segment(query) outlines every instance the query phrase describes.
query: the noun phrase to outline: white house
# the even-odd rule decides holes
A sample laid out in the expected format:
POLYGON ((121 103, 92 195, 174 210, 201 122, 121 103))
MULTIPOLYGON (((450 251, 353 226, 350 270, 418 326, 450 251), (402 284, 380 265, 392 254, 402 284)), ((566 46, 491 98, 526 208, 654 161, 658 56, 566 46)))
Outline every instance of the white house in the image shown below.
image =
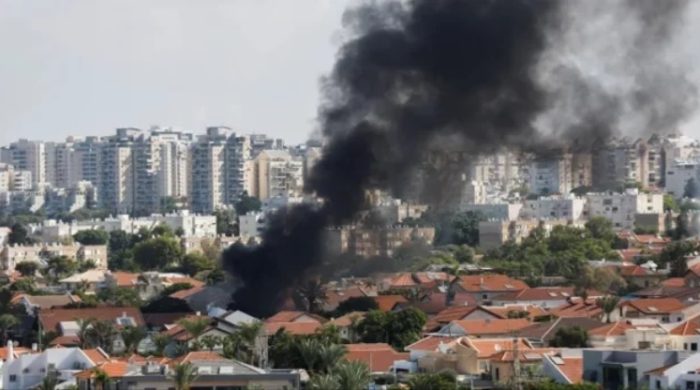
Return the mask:
POLYGON ((96 363, 87 353, 79 348, 50 348, 40 353, 24 354, 14 358, 12 354, 8 354, 8 359, 2 368, 3 384, 3 390, 22 390, 36 388, 50 372, 56 374, 59 382, 69 382, 74 381, 73 375, 83 370, 94 367, 96 363))

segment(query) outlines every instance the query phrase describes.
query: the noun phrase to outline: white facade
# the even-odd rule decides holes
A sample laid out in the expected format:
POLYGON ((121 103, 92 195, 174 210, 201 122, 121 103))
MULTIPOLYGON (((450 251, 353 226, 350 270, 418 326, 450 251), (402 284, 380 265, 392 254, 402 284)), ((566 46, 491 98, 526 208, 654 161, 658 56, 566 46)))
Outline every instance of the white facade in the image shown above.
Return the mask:
POLYGON ((2 156, 5 163, 12 164, 16 170, 25 170, 31 172, 32 178, 32 185, 37 186, 46 183, 46 170, 47 166, 46 153, 46 146, 44 142, 22 139, 13 143, 3 150, 2 156))
POLYGON ((23 354, 14 359, 9 358, 2 367, 3 385, 3 390, 19 390, 32 389, 37 387, 49 373, 56 373, 59 382, 70 381, 74 381, 73 375, 83 370, 92 368, 96 364, 79 348, 51 348, 39 353, 23 354))
POLYGON ((623 193, 591 193, 586 195, 587 201, 587 208, 586 213, 589 218, 596 217, 604 217, 610 220, 616 229, 633 229, 635 221, 636 214, 642 214, 663 213, 663 194, 641 193, 635 189, 629 189, 623 193))
POLYGON ((562 219, 576 221, 582 219, 587 201, 583 198, 579 198, 571 196, 568 197, 556 196, 550 197, 541 197, 535 200, 525 200, 523 206, 520 212, 520 217, 524 218, 541 219, 562 219))
POLYGON ((286 150, 264 150, 254 159, 254 176, 252 194, 262 200, 277 196, 298 196, 302 194, 303 190, 303 161, 293 158, 286 150))
POLYGON ((239 221, 239 226, 240 236, 245 237, 256 237, 260 235, 264 229, 266 223, 265 218, 266 218, 265 213, 259 212, 249 212, 248 214, 242 215, 238 217, 239 221))
POLYGON ((492 204, 463 204, 460 211, 467 212, 474 212, 482 214, 486 219, 503 220, 512 221, 517 219, 521 211, 523 205, 519 203, 496 203, 492 204))
POLYGON ((529 189, 530 193, 547 195, 550 194, 568 194, 572 189, 573 182, 572 175, 572 159, 570 154, 564 154, 564 155, 548 159, 536 159, 531 163, 529 172, 530 176, 529 189))
POLYGON ((668 194, 672 195, 677 198, 682 198, 686 195, 685 190, 688 183, 691 179, 694 180, 699 189, 700 187, 700 163, 697 161, 686 161, 676 160, 666 169, 665 190, 668 194))

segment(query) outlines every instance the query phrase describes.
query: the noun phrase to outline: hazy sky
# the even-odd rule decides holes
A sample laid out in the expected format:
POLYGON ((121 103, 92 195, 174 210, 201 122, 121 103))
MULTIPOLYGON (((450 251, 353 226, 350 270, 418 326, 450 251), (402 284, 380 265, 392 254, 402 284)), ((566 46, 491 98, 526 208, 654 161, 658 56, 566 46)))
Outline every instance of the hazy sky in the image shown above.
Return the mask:
MULTIPOLYGON (((319 79, 331 69, 341 37, 341 16, 347 4, 357 4, 358 0, 0 0, 0 146, 20 138, 62 140, 68 135, 109 135, 118 127, 170 126, 201 133, 207 125, 227 125, 243 132, 262 132, 294 142, 302 142, 315 127, 319 79)), ((691 27, 688 49, 700 63, 696 42, 700 24, 690 23, 691 27)), ((683 128, 686 133, 700 136, 698 116, 683 128)), ((690 20, 700 19, 699 0, 690 11, 690 20)))
POLYGON ((228 125, 245 132, 262 132, 294 142, 303 141, 315 125, 319 78, 331 69, 339 40, 342 14, 347 0, 0 0, 0 146, 19 138, 62 140, 68 135, 108 135, 117 127, 162 125, 200 132, 208 125, 228 125))

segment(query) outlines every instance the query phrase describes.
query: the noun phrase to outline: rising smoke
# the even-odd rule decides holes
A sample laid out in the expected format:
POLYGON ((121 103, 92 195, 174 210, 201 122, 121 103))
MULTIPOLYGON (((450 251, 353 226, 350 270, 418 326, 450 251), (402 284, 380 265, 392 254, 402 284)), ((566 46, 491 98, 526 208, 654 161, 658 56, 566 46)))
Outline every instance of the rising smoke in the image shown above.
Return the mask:
POLYGON ((235 307, 262 317, 275 312, 292 287, 307 277, 310 270, 321 262, 324 229, 327 225, 349 223, 365 205, 365 190, 379 188, 401 195, 429 150, 442 149, 458 150, 475 155, 508 147, 529 151, 560 146, 579 140, 606 139, 624 129, 629 114, 648 131, 673 129, 694 106, 694 101, 669 100, 657 93, 683 89, 687 96, 695 96, 680 66, 669 73, 666 60, 655 56, 670 42, 685 5, 683 1, 621 0, 602 2, 570 2, 547 0, 399 0, 365 3, 348 11, 343 19, 349 38, 340 49, 334 70, 324 82, 320 119, 325 139, 324 153, 307 180, 307 190, 324 200, 321 206, 296 206, 274 214, 259 247, 232 246, 223 255, 224 266, 243 284, 234 294, 235 307), (589 40, 595 29, 595 16, 604 17, 613 12, 626 12, 620 38, 605 40, 604 44, 622 44, 614 50, 616 65, 635 62, 634 71, 624 75, 627 80, 619 81, 616 74, 589 72, 597 61, 612 61, 607 50, 592 50, 602 41, 589 40), (577 19, 578 7, 588 12, 586 21, 577 19))

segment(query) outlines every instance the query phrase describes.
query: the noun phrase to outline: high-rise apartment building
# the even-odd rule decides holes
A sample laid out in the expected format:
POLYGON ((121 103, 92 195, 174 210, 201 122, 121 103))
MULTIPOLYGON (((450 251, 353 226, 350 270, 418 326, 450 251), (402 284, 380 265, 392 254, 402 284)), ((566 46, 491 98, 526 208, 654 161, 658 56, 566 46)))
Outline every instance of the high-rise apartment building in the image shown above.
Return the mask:
POLYGON ((292 157, 286 150, 264 150, 254 159, 254 176, 252 194, 262 200, 268 199, 272 197, 293 197, 301 195, 303 188, 303 161, 292 157))
POLYGON ((136 129, 117 129, 117 135, 107 138, 101 148, 100 159, 100 175, 98 189, 98 194, 101 206, 109 211, 119 213, 130 213, 134 211, 134 188, 135 182, 134 177, 133 138, 141 132, 136 129))
POLYGON ((222 207, 235 203, 244 192, 251 193, 249 186, 250 180, 250 166, 247 162, 250 158, 251 148, 250 137, 238 136, 229 128, 223 127, 209 127, 205 135, 199 138, 192 146, 192 209, 196 212, 210 212, 222 207))
POLYGON ((46 157, 46 143, 39 141, 31 141, 24 139, 19 140, 19 141, 12 143, 7 147, 3 149, 0 155, 2 162, 10 164, 17 170, 25 170, 31 172, 32 180, 32 185, 37 186, 42 185, 46 183, 46 170, 47 166, 46 157))

